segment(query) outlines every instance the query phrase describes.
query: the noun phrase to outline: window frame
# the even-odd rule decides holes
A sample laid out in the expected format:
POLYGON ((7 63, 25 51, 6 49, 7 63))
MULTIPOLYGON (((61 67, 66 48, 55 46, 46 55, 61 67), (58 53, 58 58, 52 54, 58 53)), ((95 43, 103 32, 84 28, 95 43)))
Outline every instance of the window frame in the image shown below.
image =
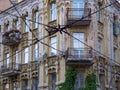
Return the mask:
POLYGON ((102 15, 103 14, 102 10, 99 9, 103 8, 102 7, 102 5, 99 1, 98 4, 98 10, 99 10, 101 10, 97 13, 98 14, 97 19, 98 17, 98 21, 102 23, 102 18, 103 20, 102 15))
POLYGON ((38 25, 39 18, 39 14, 38 10, 35 10, 33 13, 33 22, 34 20, 33 25, 34 29, 38 28, 39 24, 38 25))
POLYGON ((39 43, 36 43, 34 46, 34 61, 38 61, 39 59, 39 43), (37 54, 37 55, 36 56, 36 54, 37 54))
POLYGON ((24 50, 24 54, 23 52, 24 56, 24 64, 25 64, 29 62, 29 47, 26 47, 24 50), (26 50, 27 50, 27 51, 26 52, 26 50))
POLYGON ((50 21, 55 21, 57 18, 57 9, 56 2, 51 2, 50 7, 50 21))
POLYGON ((51 37, 50 38, 50 46, 55 48, 55 49, 52 48, 50 48, 50 56, 53 56, 57 54, 57 52, 58 51, 54 50, 57 49, 57 36, 53 36, 51 37), (55 41, 52 41, 52 39, 54 39, 55 37, 55 41))

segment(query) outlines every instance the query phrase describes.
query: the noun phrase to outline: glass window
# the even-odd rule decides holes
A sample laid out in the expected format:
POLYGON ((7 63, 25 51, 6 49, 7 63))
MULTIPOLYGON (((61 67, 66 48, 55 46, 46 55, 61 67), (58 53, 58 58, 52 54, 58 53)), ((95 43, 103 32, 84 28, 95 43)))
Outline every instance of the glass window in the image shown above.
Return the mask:
POLYGON ((102 6, 99 2, 98 4, 98 11, 99 9, 100 10, 99 12, 98 13, 98 21, 102 22, 102 10, 101 10, 102 6))
POLYGON ((114 48, 113 51, 113 57, 115 61, 116 59, 116 48, 114 48))
POLYGON ((56 90, 56 73, 53 73, 49 75, 49 84, 50 82, 49 86, 49 90, 56 90))
POLYGON ((34 22, 35 20, 34 24, 34 28, 38 28, 38 22, 37 24, 38 20, 38 11, 35 11, 34 14, 34 22))
POLYGON ((14 56, 15 60, 15 63, 19 63, 19 54, 17 50, 15 52, 15 58, 14 56))
POLYGON ((13 24, 14 29, 18 29, 19 24, 18 26, 18 20, 15 20, 13 24))
POLYGON ((73 40, 74 55, 75 57, 81 57, 81 58, 84 57, 84 44, 83 44, 84 43, 84 33, 80 33, 78 32, 78 33, 73 33, 74 38, 75 37, 73 40), (79 39, 80 41, 76 40, 79 39), (82 41, 81 43, 80 41, 82 41), (76 39, 75 39, 76 38, 76 39), (83 42, 83 43, 82 42, 83 42))
POLYGON ((99 37, 98 39, 98 50, 101 54, 102 52, 102 41, 99 37))
POLYGON ((50 21, 56 20, 57 13, 56 15, 57 12, 56 11, 56 3, 51 3, 50 10, 50 21))
POLYGON ((56 48, 54 49, 52 48, 50 48, 50 55, 52 56, 57 54, 57 51, 55 50, 57 48, 57 41, 56 37, 51 37, 50 40, 50 46, 56 48))
POLYGON ((22 90, 29 90, 27 89, 28 85, 28 80, 26 79, 22 81, 22 90))
POLYGON ((117 21, 115 15, 113 18, 113 34, 116 34, 117 32, 117 21))
POLYGON ((9 31, 10 29, 9 24, 6 24, 6 31, 9 31))
POLYGON ((37 61, 38 61, 39 57, 39 47, 38 43, 34 45, 34 60, 37 61))
POLYGON ((74 18, 82 18, 84 14, 84 0, 74 0, 73 3, 73 4, 72 8, 76 10, 74 10, 73 9, 73 14, 74 18), (78 9, 76 9, 76 8, 77 8, 78 9))
POLYGON ((29 59, 29 48, 25 48, 24 53, 24 63, 28 63, 29 59))
POLYGON ((103 90, 104 90, 105 84, 105 80, 104 75, 99 75, 98 79, 99 77, 100 89, 103 90))
POLYGON ((79 88, 84 87, 85 83, 84 71, 78 71, 77 74, 74 87, 74 90, 79 90, 79 88))
POLYGON ((24 32, 28 32, 29 30, 29 25, 28 16, 27 16, 23 19, 25 19, 24 26, 24 32))
POLYGON ((38 78, 33 78, 32 83, 32 90, 39 90, 37 89, 38 85, 38 78))
POLYGON ((8 52, 6 55, 6 62, 8 68, 10 64, 10 54, 8 52))

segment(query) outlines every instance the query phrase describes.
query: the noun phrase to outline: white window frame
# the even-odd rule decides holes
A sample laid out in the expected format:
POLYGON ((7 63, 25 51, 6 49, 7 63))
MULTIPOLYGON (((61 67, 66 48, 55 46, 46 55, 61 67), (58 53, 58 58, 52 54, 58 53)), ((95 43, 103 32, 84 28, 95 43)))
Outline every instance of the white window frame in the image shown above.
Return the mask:
POLYGON ((53 21, 57 19, 57 15, 56 4, 57 3, 53 2, 50 4, 50 21, 53 21))
POLYGON ((57 52, 58 51, 54 50, 57 49, 57 37, 55 36, 53 37, 51 37, 50 40, 50 45, 52 48, 50 48, 50 55, 53 56, 57 54, 57 52), (54 48, 55 48, 56 49, 52 49, 54 48))
POLYGON ((24 53, 24 63, 28 63, 29 61, 29 48, 27 48, 29 47, 25 48, 24 53))

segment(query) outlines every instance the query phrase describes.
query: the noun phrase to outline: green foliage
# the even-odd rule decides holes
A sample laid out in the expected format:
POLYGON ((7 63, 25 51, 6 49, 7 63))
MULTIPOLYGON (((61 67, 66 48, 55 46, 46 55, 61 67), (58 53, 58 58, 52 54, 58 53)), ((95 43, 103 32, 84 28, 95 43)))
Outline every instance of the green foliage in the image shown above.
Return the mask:
POLYGON ((58 90, 74 90, 74 85, 77 73, 75 68, 68 68, 66 72, 65 78, 66 76, 65 82, 61 84, 58 86, 58 90))
POLYGON ((92 74, 87 75, 85 82, 86 83, 86 87, 85 88, 81 88, 78 90, 97 90, 97 88, 96 79, 97 81, 96 76, 93 72, 92 74))

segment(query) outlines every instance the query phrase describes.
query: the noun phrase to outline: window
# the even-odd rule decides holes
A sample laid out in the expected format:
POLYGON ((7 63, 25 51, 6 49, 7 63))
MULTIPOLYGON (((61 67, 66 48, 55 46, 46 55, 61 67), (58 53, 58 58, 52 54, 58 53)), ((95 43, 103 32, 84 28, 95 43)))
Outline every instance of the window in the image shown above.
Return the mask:
POLYGON ((72 8, 76 10, 73 10, 73 14, 74 18, 82 18, 84 14, 84 0, 73 0, 73 3, 72 8))
POLYGON ((14 55, 15 61, 15 63, 19 63, 19 54, 17 50, 15 52, 15 57, 14 55))
POLYGON ((51 3, 50 8, 50 21, 56 20, 57 15, 56 12, 56 3, 51 3))
POLYGON ((10 86, 8 83, 6 83, 4 88, 5 90, 9 90, 10 86))
POLYGON ((78 71, 77 74, 74 87, 74 90, 79 90, 79 88, 84 87, 85 83, 84 71, 78 71))
POLYGON ((50 46, 55 48, 55 49, 52 48, 50 48, 50 55, 52 56, 57 54, 57 52, 58 51, 54 50, 57 49, 57 41, 56 37, 51 37, 50 40, 50 46))
POLYGON ((34 60, 37 61, 38 61, 39 57, 39 46, 37 42, 34 46, 34 60))
POLYGON ((83 9, 84 7, 84 5, 85 1, 83 0, 73 0, 73 4, 72 8, 78 8, 83 9))
POLYGON ((9 66, 10 63, 10 54, 8 52, 6 55, 6 59, 7 69, 10 65, 9 66))
POLYGON ((98 12, 98 21, 102 22, 102 10, 99 9, 101 9, 102 8, 102 4, 100 3, 98 3, 98 10, 99 10, 101 11, 98 12))
POLYGON ((28 80, 26 79, 22 81, 22 90, 29 90, 27 89, 28 85, 28 80))
POLYGON ((6 25, 6 31, 9 31, 10 29, 9 23, 7 24, 6 25))
POLYGON ((49 90, 56 90, 56 73, 53 73, 49 75, 49 84, 50 82, 49 86, 49 90))
POLYGON ((99 78, 98 76, 99 80, 100 88, 102 90, 104 90, 105 84, 105 78, 104 77, 106 76, 102 75, 99 74, 99 78))
POLYGON ((34 22, 35 20, 34 24, 34 28, 38 28, 38 22, 37 24, 38 20, 38 11, 35 11, 34 14, 34 22))
POLYGON ((24 63, 28 63, 29 59, 29 48, 25 48, 24 53, 24 63))
POLYGON ((18 29, 19 25, 18 24, 18 20, 15 20, 13 24, 13 28, 16 29, 18 29))
POLYGON ((117 58, 116 52, 116 48, 114 48, 113 51, 113 57, 116 62, 116 56, 117 58))
POLYGON ((113 18, 113 34, 117 34, 117 20, 115 15, 113 18))
POLYGON ((99 37, 98 39, 98 50, 101 54, 102 52, 102 41, 99 37))
POLYGON ((25 19, 24 26, 24 32, 28 32, 29 30, 29 25, 28 16, 25 16, 24 19, 25 19))
POLYGON ((78 33, 80 32, 76 33, 73 33, 73 35, 75 38, 74 37, 73 41, 74 55, 76 57, 83 57, 84 55, 84 44, 83 45, 84 42, 84 33, 78 33), (76 38, 82 41, 83 43, 82 43, 79 41, 75 39, 76 38))
POLYGON ((37 89, 38 85, 38 78, 33 78, 32 83, 32 90, 39 90, 37 89))

